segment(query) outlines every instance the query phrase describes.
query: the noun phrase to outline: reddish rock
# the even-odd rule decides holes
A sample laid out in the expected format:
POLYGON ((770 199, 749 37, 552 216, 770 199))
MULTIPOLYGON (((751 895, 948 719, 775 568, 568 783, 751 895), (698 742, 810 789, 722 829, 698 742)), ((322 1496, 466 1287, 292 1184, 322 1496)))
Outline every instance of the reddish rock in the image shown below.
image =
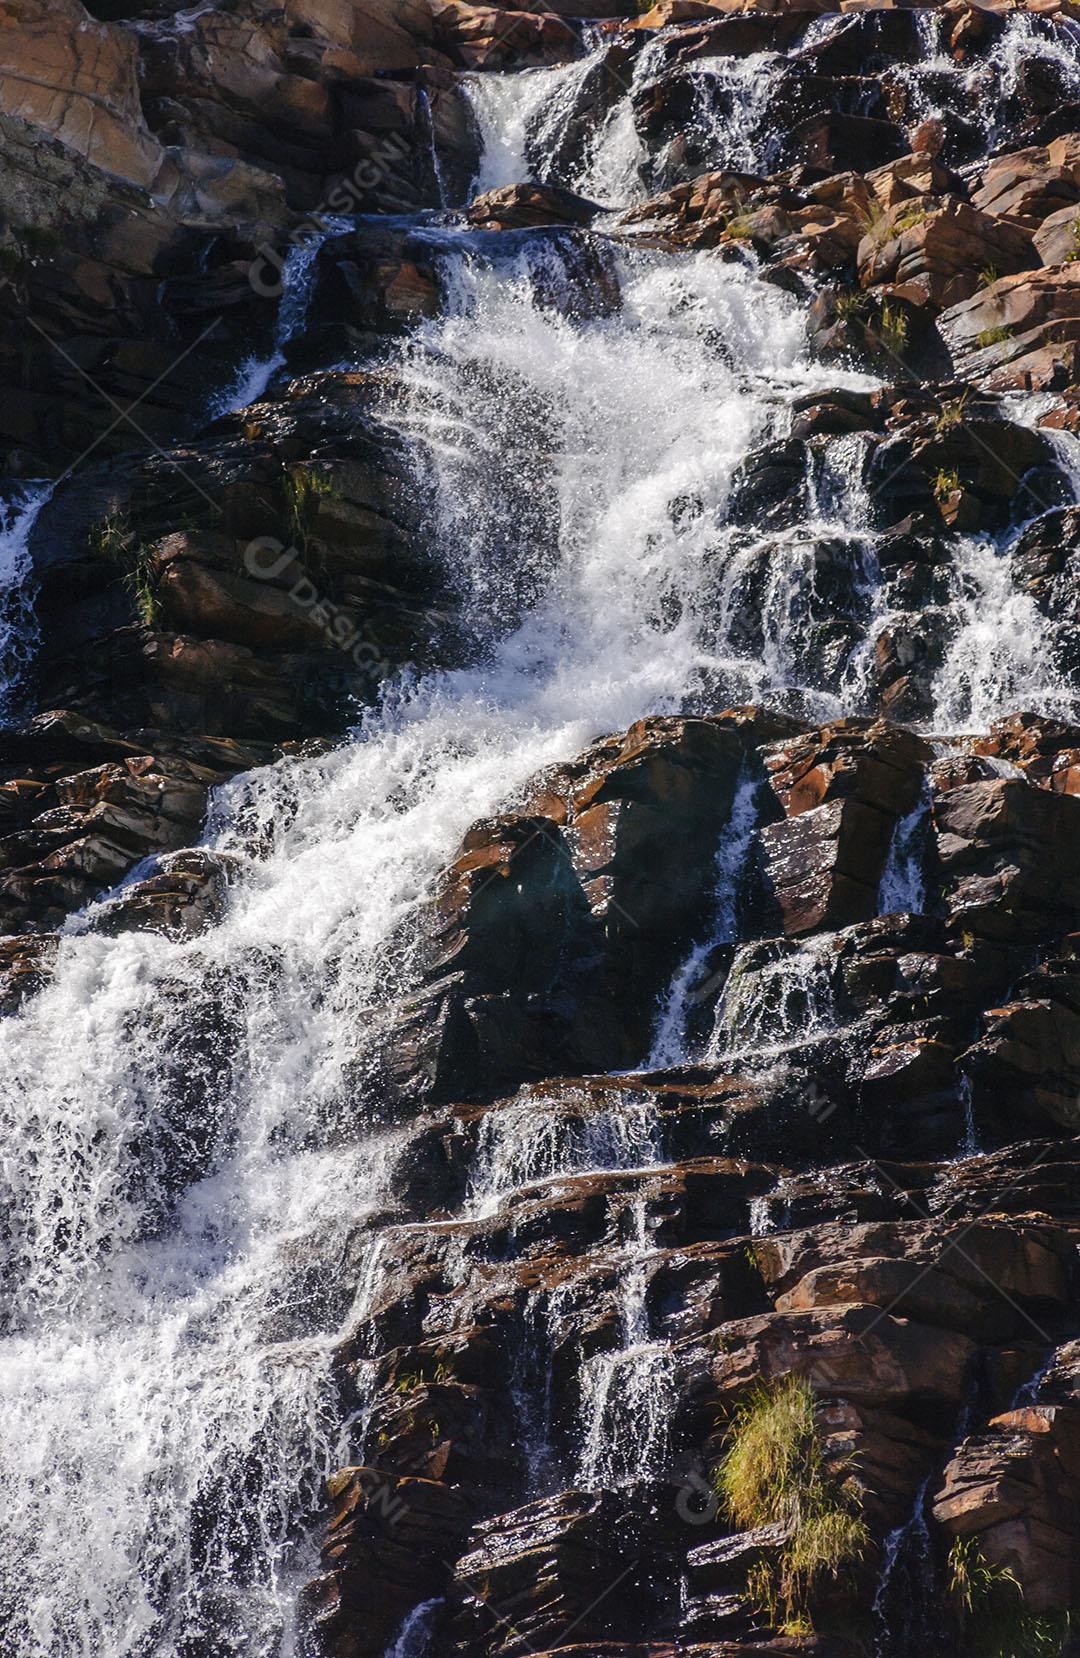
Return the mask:
POLYGON ((1007 275, 942 313, 938 325, 958 374, 995 389, 1046 389, 1070 382, 1076 342, 1080 337, 1080 266, 1068 264, 1054 269, 1007 275))
POLYGON ((1077 1565, 1077 1546, 1080 1541, 1080 1459, 1077 1434, 1080 1417, 1075 1406, 1031 1406, 1008 1411, 990 1421, 986 1432, 964 1440, 950 1462, 934 1498, 933 1519, 952 1537, 974 1538, 984 1559, 992 1566, 1011 1572, 1019 1584, 1025 1610, 1036 1616, 1071 1608, 1080 1589, 1077 1565))
POLYGON ((867 918, 875 913, 877 892, 897 819, 911 810, 918 798, 927 751, 921 740, 905 730, 849 719, 772 747, 765 757, 771 785, 786 818, 763 831, 768 873, 786 934, 794 936, 867 918))
POLYGON ((1030 269, 1037 261, 1030 239, 1021 227, 995 219, 975 206, 956 199, 926 196, 900 201, 865 235, 858 248, 859 276, 864 287, 889 283, 901 289, 905 297, 937 307, 957 306, 977 292, 980 270, 991 266, 1001 275, 1030 269))

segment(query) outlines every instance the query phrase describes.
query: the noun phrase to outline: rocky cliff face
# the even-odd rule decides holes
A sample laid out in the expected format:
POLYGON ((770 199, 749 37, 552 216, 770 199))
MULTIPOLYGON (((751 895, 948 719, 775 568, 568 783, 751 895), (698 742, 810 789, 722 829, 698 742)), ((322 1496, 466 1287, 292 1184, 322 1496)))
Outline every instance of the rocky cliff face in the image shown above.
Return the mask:
POLYGON ((664 1658, 668 1654, 1069 1654, 1080 1639, 1080 1304, 1077 1279, 1080 961, 1080 49, 1071 5, 754 5, 665 0, 646 13, 358 0, 206 5, 0 0, 0 440, 7 476, 0 559, 0 997, 3 1037, 0 1621, 18 1653, 195 1658, 664 1658))

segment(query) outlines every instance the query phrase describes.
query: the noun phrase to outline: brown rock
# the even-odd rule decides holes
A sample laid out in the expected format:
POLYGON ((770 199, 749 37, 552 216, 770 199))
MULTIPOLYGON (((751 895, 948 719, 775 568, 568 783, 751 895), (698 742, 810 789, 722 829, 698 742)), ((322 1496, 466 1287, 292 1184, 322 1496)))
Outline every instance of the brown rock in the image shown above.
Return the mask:
POLYGON ((994 219, 974 206, 956 199, 926 196, 900 201, 865 235, 858 249, 860 280, 864 288, 885 283, 902 286, 907 297, 919 292, 924 302, 937 307, 957 306, 977 291, 979 270, 994 267, 999 274, 1028 270, 1036 261, 1029 235, 1019 227, 994 219))
POLYGON ((920 740, 905 730, 849 719, 773 747, 765 755, 771 785, 786 818, 763 829, 768 872, 786 935, 793 936, 869 918, 876 910, 877 891, 897 819, 912 809, 919 795, 927 752, 920 740))

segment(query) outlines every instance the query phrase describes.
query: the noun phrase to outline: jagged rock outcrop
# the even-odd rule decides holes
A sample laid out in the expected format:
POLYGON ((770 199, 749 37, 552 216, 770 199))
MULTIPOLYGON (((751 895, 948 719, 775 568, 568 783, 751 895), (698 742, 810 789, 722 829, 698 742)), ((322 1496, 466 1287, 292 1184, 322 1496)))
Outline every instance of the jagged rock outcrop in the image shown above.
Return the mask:
MULTIPOLYGON (((662 0, 651 12, 386 0, 246 0, 184 12, 111 0, 0 0, 0 447, 13 477, 58 479, 29 536, 37 633, 0 746, 0 1009, 12 1014, 45 988, 65 952, 138 930, 172 955, 222 921, 271 834, 252 811, 222 847, 200 845, 213 791, 250 769, 317 756, 386 694, 393 719, 418 675, 468 664, 494 721, 509 717, 491 639, 522 631, 521 655, 557 653, 559 625, 528 643, 561 534, 577 535, 566 454, 588 446, 606 401, 567 411, 562 384, 573 356, 625 322, 652 373, 656 259, 705 257, 712 279, 686 349, 719 368, 672 451, 648 555, 661 564, 697 522, 692 591, 655 582, 633 652, 695 625, 692 674, 636 723, 565 755, 469 828, 432 888, 399 903, 373 973, 356 975, 341 937, 291 982, 277 943, 238 967, 207 956, 160 994, 185 1031, 154 1057, 154 1108, 131 1129, 156 1185, 122 1247, 154 1248, 192 1188, 191 1236, 246 1199, 213 1162, 251 1130, 230 1120, 231 1071, 261 1065, 234 978, 346 1028, 312 1106, 292 1054, 282 1068, 305 1159, 287 1179, 320 1179, 361 1133, 377 1150, 331 1219, 276 1241, 280 1295, 250 1319, 278 1354, 317 1327, 326 1388, 281 1411, 328 1428, 274 1548, 318 1534, 320 1565, 299 1599, 304 1658, 457 1658, 976 1653, 982 1632, 961 1577, 982 1570, 1031 1638, 1065 1653, 1076 1605, 1080 998, 1080 636, 1074 458, 1080 325, 1080 105, 1065 69, 1075 7, 662 0), (719 1474, 749 1416, 795 1377, 805 1385, 817 1502, 828 1488, 847 1551, 810 1571, 797 1617, 777 1587, 808 1544, 798 1505, 743 1525, 719 1474), (479 130, 464 75, 566 64, 553 123, 524 99, 511 153, 544 170, 474 197, 479 130), (1000 607, 1054 676, 1035 713, 1003 683, 996 722, 976 697, 979 608, 1000 607), (485 589, 464 566, 491 553, 436 493, 437 458, 448 453, 487 470, 507 559, 485 589), (801 347, 745 363, 725 278, 762 277, 732 292, 748 310, 780 296, 807 319, 805 394, 787 395, 801 347), (501 257, 513 255, 515 294, 485 355, 467 345, 501 257), (467 416, 488 396, 506 423, 498 457, 467 416), (748 414, 739 401, 755 376, 772 388, 748 414), (759 691, 774 646, 789 678, 759 691), (525 347, 546 370, 521 396, 525 347), (904 1634, 899 1600, 927 1619, 904 1634)), ((385 814, 409 813, 427 788, 427 752, 393 772, 385 814)), ((628 456, 666 436, 646 396, 621 416, 628 456)), ((227 1587, 259 1549, 232 1489, 227 1587)), ((205 1548, 221 1492, 193 1502, 192 1552, 205 1548)), ((628 465, 616 502, 626 539, 642 506, 628 465)), ((200 1642, 245 1618, 211 1599, 200 1642)), ((241 1455, 240 1489, 263 1453, 262 1427, 241 1455)), ((59 1259, 73 1225, 62 1202, 51 1220, 59 1259)))

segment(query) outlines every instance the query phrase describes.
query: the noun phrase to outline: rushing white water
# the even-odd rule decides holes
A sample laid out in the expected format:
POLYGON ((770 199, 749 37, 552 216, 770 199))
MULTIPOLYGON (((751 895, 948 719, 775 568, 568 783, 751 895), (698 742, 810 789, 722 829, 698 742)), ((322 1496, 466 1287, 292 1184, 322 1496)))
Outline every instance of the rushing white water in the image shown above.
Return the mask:
MULTIPOLYGON (((750 449, 783 429, 792 397, 838 379, 804 363, 798 306, 751 270, 708 255, 619 254, 619 314, 565 316, 551 241, 541 238, 486 257, 450 253, 449 310, 403 346, 393 415, 432 471, 437 497, 431 540, 443 550, 482 644, 475 667, 397 685, 337 752, 240 777, 217 794, 208 839, 244 860, 222 925, 186 944, 144 934, 65 937, 53 983, 4 1027, 0 1078, 3 1322, 0 1344, 0 1625, 19 1658, 184 1658, 212 1638, 214 1655, 287 1653, 298 1534, 318 1501, 323 1473, 352 1449, 341 1433, 331 1371, 334 1342, 355 1318, 340 1264, 367 1213, 384 1201, 396 1148, 364 1127, 364 1084, 384 1005, 409 972, 389 951, 468 825, 506 801, 534 772, 643 715, 788 691, 807 677, 783 631, 760 657, 738 650, 717 611, 718 570, 731 546, 723 525, 734 473, 750 449)), ((583 1463, 592 1478, 620 1478, 660 1453, 671 1376, 668 1349, 650 1339, 644 1312, 644 1220, 625 1264, 624 1347, 591 1373, 583 1463)), ((528 1176, 513 1151, 492 1186, 528 1176)), ((508 99, 500 116, 506 153, 517 143, 508 99)))
POLYGON ((926 902, 925 862, 929 829, 930 799, 926 787, 912 810, 897 821, 879 887, 877 908, 879 914, 904 913, 922 913, 926 902))
POLYGON ((519 1099, 484 1116, 470 1178, 470 1207, 478 1216, 494 1212, 509 1193, 559 1174, 644 1167, 658 1160, 660 1151, 655 1117, 646 1098, 629 1090, 613 1090, 603 1107, 583 1090, 578 1095, 584 1112, 579 1118, 566 1113, 571 1102, 565 1091, 556 1097, 525 1090, 519 1099))
POLYGON ((818 1036, 834 1033, 838 1029, 835 984, 835 941, 827 934, 796 941, 778 939, 766 945, 746 944, 738 950, 720 1002, 705 1058, 713 1063, 730 1064, 736 1060, 753 1067, 765 1066, 818 1036))
POLYGON ((0 508, 0 726, 10 720, 16 712, 25 673, 34 656, 37 634, 32 594, 32 562, 29 546, 32 531, 39 514, 52 492, 52 484, 26 486, 0 508))
POLYGON ((480 611, 499 618, 502 587, 521 563, 513 501, 492 499, 491 455, 530 403, 544 405, 554 480, 553 560, 535 571, 532 609, 479 668, 401 688, 339 752, 239 779, 218 795, 211 839, 248 858, 225 923, 188 945, 145 935, 66 938, 54 983, 5 1027, 2 1065, 5 1335, 0 1348, 1 1619, 27 1658, 67 1652, 113 1658, 178 1650, 212 1625, 222 1651, 268 1652, 290 1604, 288 1544, 337 1448, 331 1431, 330 1348, 340 1318, 333 1294, 343 1239, 378 1193, 381 1150, 357 1140, 357 1055, 389 990, 382 945, 416 904, 465 828, 534 771, 644 713, 675 707, 714 675, 700 642, 704 522, 688 527, 670 503, 692 492, 718 515, 735 465, 771 421, 777 398, 806 385, 795 306, 744 271, 703 257, 675 268, 653 255, 625 262, 623 316, 573 324, 537 298, 518 262, 505 274, 471 263, 460 274, 461 308, 426 331, 403 360, 411 412, 402 422, 435 458, 459 573, 480 611))
POLYGON ((719 57, 696 63, 681 71, 689 89, 693 114, 672 145, 651 159, 635 121, 635 98, 664 71, 665 37, 661 33, 639 51, 629 72, 612 67, 609 43, 603 40, 585 57, 569 64, 515 75, 475 75, 465 82, 484 142, 483 161, 473 189, 477 193, 516 182, 562 183, 609 208, 627 206, 674 182, 683 148, 688 145, 699 159, 696 171, 720 168, 743 172, 767 173, 778 158, 779 126, 771 117, 771 105, 783 60, 778 54, 762 52, 742 57, 719 57), (563 153, 568 123, 580 117, 580 101, 592 77, 602 74, 622 82, 621 91, 600 121, 573 148, 573 161, 563 153))
POLYGON ((480 170, 472 188, 474 194, 534 179, 530 153, 536 146, 541 153, 560 136, 560 127, 571 112, 583 82, 603 54, 599 53, 553 68, 523 72, 477 74, 466 78, 464 85, 479 126, 482 147, 480 170))

